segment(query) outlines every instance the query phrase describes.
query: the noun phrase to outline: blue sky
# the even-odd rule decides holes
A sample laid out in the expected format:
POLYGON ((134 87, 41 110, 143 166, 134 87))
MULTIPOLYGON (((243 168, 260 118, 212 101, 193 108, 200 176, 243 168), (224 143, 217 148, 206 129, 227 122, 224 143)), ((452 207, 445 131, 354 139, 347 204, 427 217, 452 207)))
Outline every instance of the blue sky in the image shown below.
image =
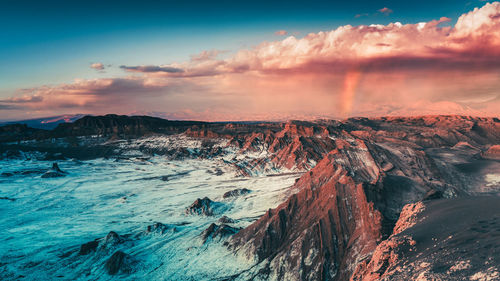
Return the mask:
MULTIPOLYGON (((468 1, 270 1, 38 1, 2 0, 0 10, 0 33, 0 94, 7 95, 16 89, 70 81, 76 77, 94 78, 99 75, 87 67, 92 61, 116 65, 123 64, 148 64, 169 63, 188 59, 190 55, 209 49, 234 51, 241 48, 246 48, 265 40, 278 40, 274 32, 282 29, 302 36, 310 32, 333 29, 340 25, 351 25, 394 22, 411 23, 436 19, 445 16, 456 20, 461 13, 481 4, 468 1), (376 11, 386 6, 394 12, 386 16, 376 11)), ((111 68, 108 75, 118 75, 118 70, 111 68)))

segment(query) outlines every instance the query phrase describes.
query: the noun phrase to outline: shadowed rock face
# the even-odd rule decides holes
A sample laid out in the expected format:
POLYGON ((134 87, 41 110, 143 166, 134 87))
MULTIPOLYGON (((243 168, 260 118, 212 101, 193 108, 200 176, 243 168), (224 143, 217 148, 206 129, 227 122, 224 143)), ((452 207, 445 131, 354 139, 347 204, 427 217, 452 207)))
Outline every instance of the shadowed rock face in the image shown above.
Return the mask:
POLYGON ((105 268, 110 275, 114 275, 120 272, 121 271, 128 271, 128 266, 127 261, 128 255, 121 251, 117 251, 106 261, 105 266, 105 268))
POLYGON ((482 196, 442 200, 420 203, 420 209, 410 205, 407 212, 403 212, 397 224, 406 226, 401 228, 395 228, 393 234, 385 241, 377 246, 371 259, 359 264, 357 269, 351 280, 367 281, 378 280, 500 280, 500 248, 498 241, 500 234, 500 198, 495 196, 482 196))
POLYGON ((92 252, 95 252, 99 244, 99 241, 95 240, 94 240, 81 245, 79 253, 79 255, 86 255, 92 252))
POLYGON ((175 133, 182 132, 191 126, 199 125, 203 125, 205 122, 179 121, 171 121, 159 118, 144 116, 127 116, 110 114, 103 116, 86 116, 72 123, 64 123, 59 125, 53 130, 53 135, 58 136, 66 136, 101 135, 124 136, 128 137, 139 136, 155 133, 175 133))
POLYGON ((261 279, 298 280, 332 280, 347 270, 351 265, 343 261, 356 260, 367 254, 374 248, 381 237, 381 213, 373 209, 373 203, 368 202, 364 193, 362 184, 356 184, 345 169, 336 163, 334 158, 335 154, 331 153, 296 184, 302 189, 277 208, 269 211, 255 223, 235 235, 232 242, 236 250, 250 256, 255 255, 260 265, 258 271, 250 274, 261 279))
POLYGON ((240 229, 228 225, 224 223, 220 224, 220 225, 213 223, 210 226, 201 233, 201 237, 204 244, 205 243, 210 239, 223 239, 232 235, 233 235, 239 231, 240 229))
POLYGON ((0 142, 15 142, 27 139, 30 139, 42 134, 46 133, 48 131, 28 127, 26 124, 12 124, 10 125, 0 126, 0 142))

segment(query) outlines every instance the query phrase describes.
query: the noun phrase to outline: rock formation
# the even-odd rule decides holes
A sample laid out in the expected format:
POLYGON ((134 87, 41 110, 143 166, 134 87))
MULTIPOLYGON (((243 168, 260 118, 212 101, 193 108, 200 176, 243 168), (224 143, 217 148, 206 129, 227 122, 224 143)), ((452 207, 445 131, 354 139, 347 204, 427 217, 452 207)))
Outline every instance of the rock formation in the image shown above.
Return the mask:
POLYGON ((215 214, 222 206, 222 204, 218 202, 215 202, 211 200, 207 197, 205 197, 201 199, 199 198, 192 203, 186 210, 185 212, 186 214, 195 215, 200 215, 211 216, 215 214))
POLYGON ((219 225, 214 223, 213 222, 210 226, 201 233, 201 237, 204 244, 205 243, 210 239, 214 240, 217 239, 223 239, 232 235, 233 235, 239 231, 241 229, 233 227, 223 223, 219 225))
POLYGON ((241 189, 235 189, 227 192, 223 194, 223 198, 228 199, 226 198, 236 197, 240 196, 245 195, 251 192, 249 189, 243 188, 241 189))
MULTIPOLYGON (((33 131, 25 127, 15 127, 17 144, 10 138, 0 139, 0 151, 3 155, 9 151, 37 151, 50 154, 62 153, 62 157, 80 156, 91 150, 93 157, 122 156, 124 140, 152 136, 166 137, 157 142, 171 141, 166 136, 184 140, 174 146, 151 144, 139 140, 134 148, 148 155, 162 154, 173 159, 221 157, 221 162, 236 170, 238 175, 244 177, 275 172, 299 172, 303 174, 289 190, 290 197, 283 203, 240 231, 227 219, 212 224, 201 234, 202 240, 225 239, 226 246, 240 257, 246 258, 253 266, 230 277, 237 280, 421 280, 428 277, 437 281, 447 274, 465 280, 498 279, 498 259, 497 242, 496 205, 487 199, 475 201, 467 197, 479 193, 486 183, 480 167, 498 164, 500 136, 500 120, 496 118, 481 118, 466 116, 430 116, 408 117, 354 118, 341 121, 325 120, 314 122, 292 121, 284 123, 216 123, 171 121, 155 118, 108 115, 83 118, 71 124, 62 124, 52 131, 33 131), (66 146, 68 137, 85 137, 85 145, 66 146), (483 255, 473 252, 474 241, 480 241, 483 255), (447 225, 454 233, 437 228, 438 224, 447 225), (463 216, 463 221, 454 227, 457 215, 463 216), (29 139, 45 140, 36 143, 22 142, 29 139), (488 221, 476 220, 477 216, 484 216, 488 221), (467 250, 467 259, 458 259, 467 250), (99 135, 96 141, 89 136, 99 135)), ((88 242, 80 247, 79 256, 87 256, 104 249, 110 257, 106 265, 109 274, 123 271, 128 255, 113 246, 126 244, 129 238, 110 233, 107 238, 88 242)), ((221 216, 226 205, 205 197, 197 200, 184 211, 187 215, 221 216)), ((156 223, 148 229, 147 233, 162 233, 170 228, 156 223)), ((224 194, 224 198, 246 194, 246 190, 237 189, 224 194)), ((62 173, 56 165, 51 172, 62 173)))
POLYGON ((63 171, 59 168, 58 164, 54 162, 51 168, 40 177, 45 178, 51 178, 62 177, 66 176, 67 173, 63 171))
MULTIPOLYGON (((453 197, 468 193, 472 189, 468 181, 461 180, 467 177, 454 165, 473 161, 485 145, 500 141, 500 122, 495 119, 452 116, 433 116, 417 118, 350 119, 339 125, 335 140, 335 146, 316 166, 298 180, 293 189, 299 191, 275 209, 270 210, 257 221, 234 236, 229 244, 231 249, 255 262, 256 266, 238 276, 242 280, 252 279, 265 280, 376 280, 381 277, 390 265, 400 262, 392 251, 396 248, 409 252, 416 243, 410 238, 399 234, 416 223, 413 214, 421 203, 403 208, 405 204, 444 197, 453 197), (469 144, 460 146, 460 142, 469 144)), ((409 279, 404 274, 392 280, 409 279)))

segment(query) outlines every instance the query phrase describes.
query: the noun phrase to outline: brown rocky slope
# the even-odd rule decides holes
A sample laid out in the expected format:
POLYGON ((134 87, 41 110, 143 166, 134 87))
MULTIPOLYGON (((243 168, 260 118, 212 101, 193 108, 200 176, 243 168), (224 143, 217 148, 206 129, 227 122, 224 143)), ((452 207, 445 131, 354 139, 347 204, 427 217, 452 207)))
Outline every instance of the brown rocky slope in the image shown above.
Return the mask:
MULTIPOLYGON (((386 240, 392 233, 404 205, 425 200, 469 195, 476 192, 476 188, 485 185, 484 179, 478 175, 478 171, 470 172, 462 165, 476 165, 481 153, 489 146, 500 142, 500 121, 494 118, 476 118, 456 116, 429 116, 420 118, 350 119, 340 124, 335 138, 335 148, 308 173, 301 177, 293 188, 298 192, 275 209, 269 211, 256 222, 235 235, 230 243, 230 248, 254 261, 255 266, 235 278, 239 280, 349 280, 378 280, 368 277, 373 273, 365 268, 381 255, 375 255, 377 246, 390 244, 392 240, 386 240), (477 180, 474 184, 464 178, 477 180)), ((498 163, 482 163, 497 168, 498 163)), ((388 265, 383 265, 379 269, 382 274, 388 265)), ((403 273, 399 278, 405 278, 403 273)))

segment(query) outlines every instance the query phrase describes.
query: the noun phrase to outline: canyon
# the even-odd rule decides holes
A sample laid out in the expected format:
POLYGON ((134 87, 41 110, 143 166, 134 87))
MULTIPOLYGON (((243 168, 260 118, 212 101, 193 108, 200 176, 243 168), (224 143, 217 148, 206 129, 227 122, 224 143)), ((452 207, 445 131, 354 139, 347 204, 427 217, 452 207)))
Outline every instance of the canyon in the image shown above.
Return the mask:
POLYGON ((498 214, 500 187, 500 119, 464 116, 436 116, 357 118, 334 120, 271 122, 221 122, 173 121, 145 116, 84 116, 74 122, 60 124, 52 130, 35 129, 22 124, 11 124, 0 127, 1 194, 0 209, 8 216, 23 213, 4 230, 5 242, 0 249, 0 276, 4 280, 35 280, 40 274, 48 278, 91 280, 129 279, 183 280, 495 280, 499 277, 500 252, 498 214), (71 214, 75 220, 64 219, 72 206, 59 201, 62 193, 68 195, 69 201, 78 199, 76 210, 92 209, 81 222, 79 213, 71 214), (29 224, 40 220, 37 212, 45 212, 64 222, 65 228, 51 228, 57 221, 29 224), (45 251, 40 256, 26 249, 33 232, 42 232, 36 245, 45 251), (51 235, 59 237, 55 243, 43 244, 51 235), (31 216, 25 206, 36 206, 31 216), (31 198, 37 194, 44 200, 31 198))

